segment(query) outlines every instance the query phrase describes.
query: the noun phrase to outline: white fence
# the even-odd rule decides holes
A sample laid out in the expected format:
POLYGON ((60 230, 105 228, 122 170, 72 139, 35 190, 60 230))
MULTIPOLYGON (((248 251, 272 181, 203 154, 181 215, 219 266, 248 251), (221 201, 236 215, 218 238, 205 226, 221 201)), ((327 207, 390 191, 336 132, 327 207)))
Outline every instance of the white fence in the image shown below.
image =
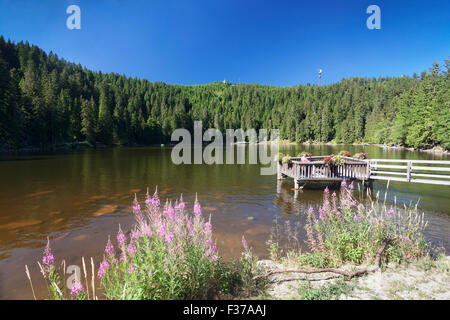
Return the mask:
POLYGON ((379 180, 386 180, 408 182, 443 185, 450 186, 450 174, 441 174, 446 172, 450 173, 450 161, 434 160, 409 160, 387 159, 368 159, 366 160, 369 164, 369 169, 370 179, 379 180))

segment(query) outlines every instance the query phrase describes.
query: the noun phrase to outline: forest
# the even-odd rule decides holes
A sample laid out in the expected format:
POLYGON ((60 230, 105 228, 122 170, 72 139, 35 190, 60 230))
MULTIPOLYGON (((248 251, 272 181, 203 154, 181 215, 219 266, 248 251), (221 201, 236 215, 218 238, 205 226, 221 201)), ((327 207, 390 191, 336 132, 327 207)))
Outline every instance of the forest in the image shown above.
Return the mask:
POLYGON ((282 139, 300 142, 385 143, 421 148, 439 146, 450 150, 450 110, 449 59, 441 64, 433 63, 429 71, 409 76, 373 78, 348 78, 334 84, 320 86, 311 84, 282 87, 254 84, 237 84, 218 82, 202 85, 174 85, 134 78, 112 73, 93 72, 80 65, 66 61, 52 52, 47 53, 34 45, 24 42, 15 43, 0 36, 0 150, 11 150, 30 147, 45 148, 54 148, 67 143, 87 141, 90 145, 149 145, 169 142, 172 131, 177 128, 186 128, 192 132, 194 120, 203 120, 203 130, 212 127, 220 129, 279 129, 282 139))

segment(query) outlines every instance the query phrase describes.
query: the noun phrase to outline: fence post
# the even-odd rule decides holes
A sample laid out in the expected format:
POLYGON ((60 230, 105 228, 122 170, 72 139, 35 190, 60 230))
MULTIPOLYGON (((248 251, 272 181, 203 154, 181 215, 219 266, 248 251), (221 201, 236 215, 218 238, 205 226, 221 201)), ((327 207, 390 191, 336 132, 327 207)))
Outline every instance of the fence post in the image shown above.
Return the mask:
POLYGON ((411 181, 412 174, 411 176, 412 170, 412 161, 408 161, 407 168, 407 177, 406 177, 408 182, 412 182, 411 181))

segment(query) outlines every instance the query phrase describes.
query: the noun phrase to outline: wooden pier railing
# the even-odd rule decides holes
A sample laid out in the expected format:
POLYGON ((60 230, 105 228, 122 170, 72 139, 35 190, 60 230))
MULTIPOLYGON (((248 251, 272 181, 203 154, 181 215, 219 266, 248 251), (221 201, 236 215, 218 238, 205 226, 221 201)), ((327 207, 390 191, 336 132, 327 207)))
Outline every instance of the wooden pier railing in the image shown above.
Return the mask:
POLYGON ((408 182, 443 185, 450 186, 450 174, 442 174, 446 172, 450 173, 450 161, 436 160, 410 160, 388 159, 372 159, 366 160, 369 165, 370 179, 377 180, 386 180, 408 182))
POLYGON ((317 156, 315 157, 309 157, 309 162, 302 162, 300 158, 292 158, 286 163, 278 162, 278 179, 289 177, 293 178, 295 182, 295 188, 298 189, 302 183, 305 184, 315 182, 335 182, 345 180, 353 180, 367 182, 370 186, 374 180, 387 180, 409 182, 445 185, 450 185, 450 174, 442 174, 442 172, 450 172, 450 161, 432 160, 409 160, 387 159, 371 159, 363 160, 347 157, 342 157, 345 161, 342 165, 336 166, 327 164, 323 160, 324 156, 317 156))

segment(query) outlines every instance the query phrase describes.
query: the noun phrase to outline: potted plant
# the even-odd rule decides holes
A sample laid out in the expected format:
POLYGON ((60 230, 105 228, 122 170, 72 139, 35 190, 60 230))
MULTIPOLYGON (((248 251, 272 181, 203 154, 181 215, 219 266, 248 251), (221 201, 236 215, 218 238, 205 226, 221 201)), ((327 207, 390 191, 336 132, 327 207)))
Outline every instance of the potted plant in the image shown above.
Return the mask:
POLYGON ((364 152, 360 152, 362 153, 355 153, 357 154, 353 155, 353 158, 356 158, 361 160, 366 159, 367 159, 367 156, 368 154, 364 152))

